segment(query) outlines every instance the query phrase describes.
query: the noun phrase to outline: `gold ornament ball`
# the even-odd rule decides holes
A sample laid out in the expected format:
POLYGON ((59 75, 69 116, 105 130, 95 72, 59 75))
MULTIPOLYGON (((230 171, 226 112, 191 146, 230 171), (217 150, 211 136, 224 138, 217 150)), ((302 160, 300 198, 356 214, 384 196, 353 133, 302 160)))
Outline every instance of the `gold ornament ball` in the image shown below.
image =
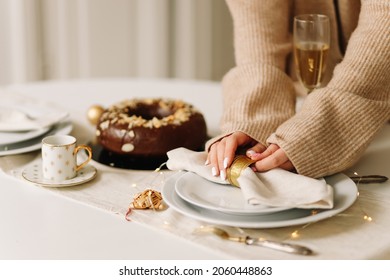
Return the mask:
POLYGON ((97 125, 98 121, 104 110, 104 109, 102 106, 98 105, 94 105, 90 107, 87 112, 87 117, 89 121, 92 125, 97 125))

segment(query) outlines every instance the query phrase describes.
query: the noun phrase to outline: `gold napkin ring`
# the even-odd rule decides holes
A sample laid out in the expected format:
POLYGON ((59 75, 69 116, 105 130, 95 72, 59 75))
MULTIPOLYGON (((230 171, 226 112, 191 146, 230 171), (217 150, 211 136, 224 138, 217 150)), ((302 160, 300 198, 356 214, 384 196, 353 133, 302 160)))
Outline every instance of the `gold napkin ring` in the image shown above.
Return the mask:
POLYGON ((251 164, 255 162, 255 161, 251 159, 244 155, 239 155, 234 158, 234 159, 231 165, 227 170, 227 178, 230 183, 231 184, 239 188, 239 184, 237 180, 238 178, 241 174, 241 172, 251 165, 251 164))

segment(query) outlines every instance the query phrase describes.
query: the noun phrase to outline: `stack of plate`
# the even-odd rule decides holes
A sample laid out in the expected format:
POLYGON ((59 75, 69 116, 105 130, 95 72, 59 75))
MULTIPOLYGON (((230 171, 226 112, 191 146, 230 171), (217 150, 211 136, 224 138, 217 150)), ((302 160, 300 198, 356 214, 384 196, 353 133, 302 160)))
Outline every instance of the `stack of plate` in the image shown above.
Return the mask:
POLYGON ((162 192, 163 198, 170 207, 183 214, 198 220, 214 224, 247 228, 270 228, 283 227, 304 224, 319 221, 333 216, 343 211, 353 204, 357 197, 357 188, 354 182, 347 176, 343 174, 338 174, 324 179, 334 188, 334 209, 326 210, 301 209, 284 207, 270 207, 262 205, 250 205, 246 203, 239 188, 227 185, 220 185, 209 181, 191 172, 181 172, 170 177, 163 186, 162 192))
POLYGON ((68 113, 54 105, 13 94, 7 94, 4 98, 0 107, 0 156, 18 154, 37 150, 41 148, 41 139, 49 135, 58 134, 67 134, 71 132, 72 128, 72 124, 68 118, 68 113))

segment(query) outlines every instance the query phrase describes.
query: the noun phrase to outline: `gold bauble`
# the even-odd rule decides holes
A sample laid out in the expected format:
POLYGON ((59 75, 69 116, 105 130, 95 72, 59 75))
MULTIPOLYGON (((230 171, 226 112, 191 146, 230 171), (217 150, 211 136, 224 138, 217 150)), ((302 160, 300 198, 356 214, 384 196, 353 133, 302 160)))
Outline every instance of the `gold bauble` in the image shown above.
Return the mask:
POLYGON ((104 109, 102 106, 98 105, 93 105, 88 109, 87 114, 88 121, 93 125, 97 125, 98 121, 104 110, 104 109))

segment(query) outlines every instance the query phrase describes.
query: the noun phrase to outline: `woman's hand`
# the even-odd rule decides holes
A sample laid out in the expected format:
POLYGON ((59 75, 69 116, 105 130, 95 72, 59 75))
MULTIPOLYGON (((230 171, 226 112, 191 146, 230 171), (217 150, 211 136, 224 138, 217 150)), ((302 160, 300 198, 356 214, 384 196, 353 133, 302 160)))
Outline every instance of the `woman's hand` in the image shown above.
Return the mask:
POLYGON ((226 170, 231 164, 234 158, 236 151, 239 147, 250 146, 254 146, 250 149, 260 153, 266 150, 265 146, 264 146, 246 134, 242 132, 237 131, 223 138, 219 141, 211 145, 208 155, 207 160, 205 164, 212 166, 212 176, 220 176, 224 181, 226 178, 226 170))
POLYGON ((292 163, 289 159, 284 151, 276 144, 272 144, 266 148, 266 147, 243 132, 234 132, 211 145, 205 165, 212 165, 212 176, 220 176, 224 181, 226 178, 226 170, 231 164, 239 147, 253 146, 246 151, 246 155, 251 159, 257 161, 251 166, 254 171, 262 172, 270 170, 274 168, 281 168, 285 170, 292 171, 295 169, 292 163))
POLYGON ((272 144, 265 149, 266 150, 258 149, 255 147, 247 151, 247 156, 256 161, 252 166, 253 170, 258 172, 267 171, 278 167, 286 170, 291 171, 295 169, 292 163, 289 159, 286 154, 277 144, 272 144))

